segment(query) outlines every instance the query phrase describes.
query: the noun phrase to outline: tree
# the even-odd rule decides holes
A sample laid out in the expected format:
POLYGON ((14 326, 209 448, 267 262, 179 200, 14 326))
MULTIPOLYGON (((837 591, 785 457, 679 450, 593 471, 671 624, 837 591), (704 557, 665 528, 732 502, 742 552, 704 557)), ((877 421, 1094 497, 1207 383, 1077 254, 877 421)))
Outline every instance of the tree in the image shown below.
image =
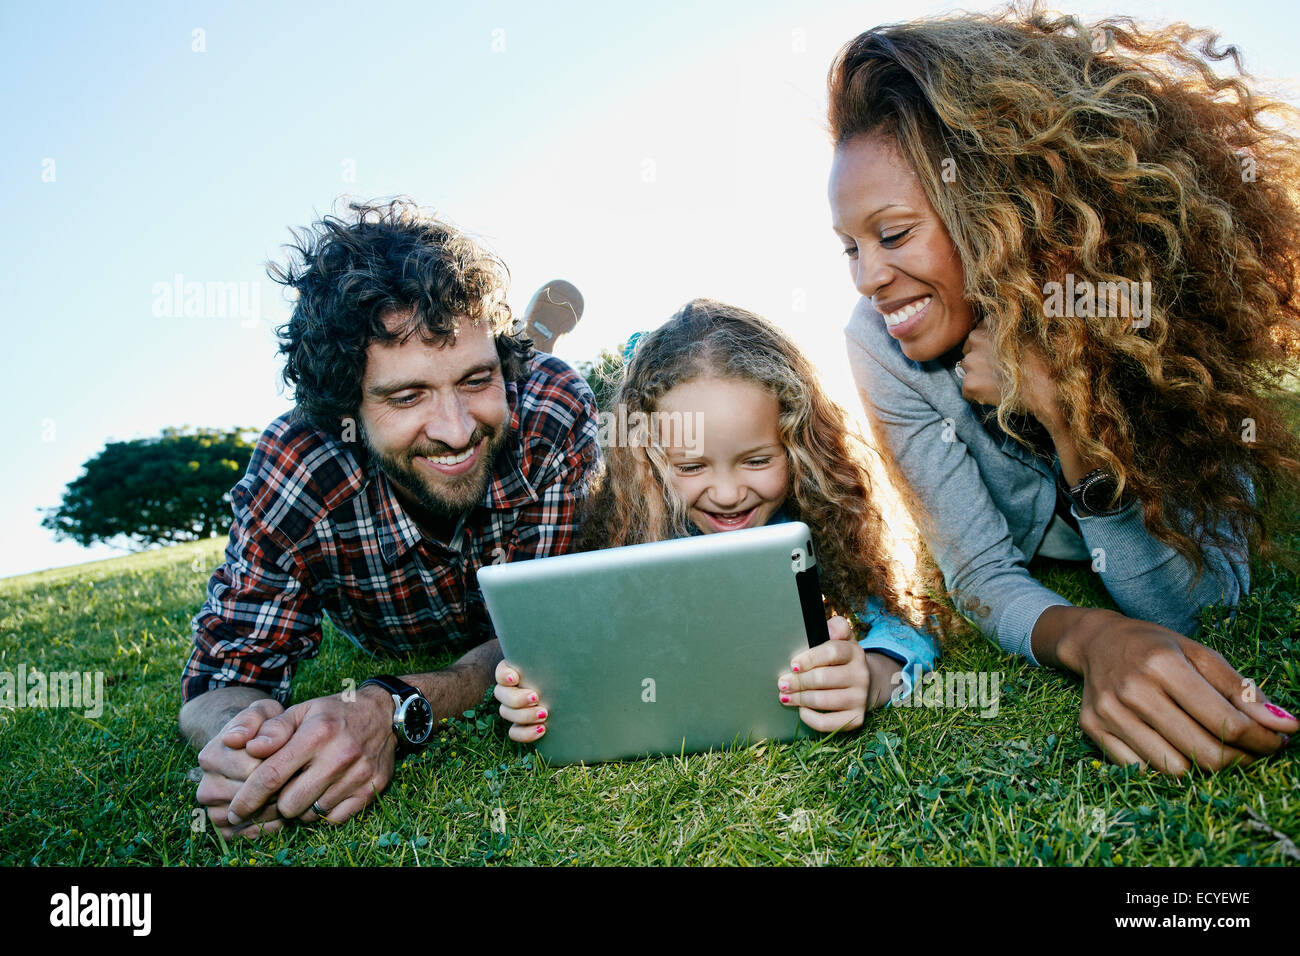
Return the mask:
POLYGON ((623 373, 625 345, 620 344, 614 353, 602 348, 596 361, 579 361, 575 363, 575 368, 584 378, 593 391, 598 411, 608 411, 618 383, 623 373))
POLYGON ((159 437, 110 443, 84 466, 84 473, 66 488, 61 506, 46 509, 41 526, 54 531, 56 540, 73 540, 83 545, 126 538, 134 551, 158 544, 191 541, 227 533, 231 519, 229 492, 244 474, 254 447, 256 430, 184 429, 167 427, 159 437))

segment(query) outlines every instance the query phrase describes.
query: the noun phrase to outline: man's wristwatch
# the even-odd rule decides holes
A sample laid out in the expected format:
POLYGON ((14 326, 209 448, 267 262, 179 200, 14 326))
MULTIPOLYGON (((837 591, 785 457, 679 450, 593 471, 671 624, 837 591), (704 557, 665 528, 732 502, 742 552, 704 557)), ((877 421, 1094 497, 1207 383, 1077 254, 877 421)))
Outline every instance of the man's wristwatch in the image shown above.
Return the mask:
POLYGON ((1118 488, 1118 480, 1108 471, 1099 467, 1088 473, 1076 485, 1066 490, 1079 515, 1087 517, 1116 514, 1127 506, 1128 502, 1122 498, 1113 509, 1111 504, 1118 488))
POLYGON ((391 675, 381 675, 365 680, 361 686, 377 684, 389 692, 394 703, 393 729, 397 739, 399 749, 419 747, 427 741, 433 730, 433 711, 428 701, 418 689, 391 675))

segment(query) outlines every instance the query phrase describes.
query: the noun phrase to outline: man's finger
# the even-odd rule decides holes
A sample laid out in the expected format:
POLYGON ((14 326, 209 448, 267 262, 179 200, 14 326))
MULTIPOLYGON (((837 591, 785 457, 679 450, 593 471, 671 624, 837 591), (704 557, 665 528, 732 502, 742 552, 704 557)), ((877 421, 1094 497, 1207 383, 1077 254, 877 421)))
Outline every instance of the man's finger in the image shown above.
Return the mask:
POLYGON ((235 835, 247 839, 254 840, 271 835, 283 828, 285 822, 282 818, 262 823, 250 823, 236 830, 235 835))
POLYGON ((276 700, 264 699, 252 703, 228 722, 221 732, 221 740, 227 747, 242 748, 246 742, 258 733, 261 726, 265 721, 282 713, 284 708, 276 700))
POLYGON ((243 748, 232 748, 215 739, 207 744, 199 754, 198 761, 201 769, 205 774, 222 776, 243 782, 260 763, 260 759, 250 756, 243 748))
POLYGON ((231 823, 236 825, 265 804, 298 772, 307 765, 325 742, 318 739, 308 740, 306 734, 300 732, 295 734, 277 752, 262 762, 250 775, 231 802, 231 823))
POLYGON ((242 782, 215 774, 206 774, 196 789, 196 801, 201 805, 208 806, 227 805, 237 792, 242 782))
POLYGON ((344 823, 366 807, 375 797, 367 795, 365 796, 353 796, 346 799, 337 807, 330 809, 329 815, 324 818, 324 822, 336 825, 344 823))
MULTIPOLYGON (((298 818, 309 823, 331 818, 335 815, 335 808, 343 805, 346 800, 361 793, 369 792, 372 788, 378 791, 378 783, 375 777, 375 768, 367 762, 363 761, 354 764, 332 784, 317 795, 304 810, 297 814, 298 818), (326 811, 322 814, 316 809, 326 811)), ((279 802, 283 805, 283 798, 279 802)))
POLYGON ((301 719, 301 713, 292 709, 266 720, 261 726, 257 734, 247 741, 245 748, 250 755, 260 759, 265 759, 278 751, 293 735, 296 731, 301 719))
POLYGON ((232 837, 250 823, 267 823, 275 820, 282 819, 277 806, 273 805, 263 809, 254 816, 253 820, 240 826, 231 825, 228 820, 228 805, 223 804, 208 807, 208 815, 214 825, 227 838, 232 837))
POLYGON ((294 776, 280 791, 276 799, 284 817, 299 818, 310 811, 311 803, 349 779, 353 785, 341 794, 337 794, 334 800, 321 802, 321 806, 328 808, 352 791, 364 780, 370 777, 375 765, 368 760, 358 760, 342 763, 326 750, 317 754, 302 772, 294 776))

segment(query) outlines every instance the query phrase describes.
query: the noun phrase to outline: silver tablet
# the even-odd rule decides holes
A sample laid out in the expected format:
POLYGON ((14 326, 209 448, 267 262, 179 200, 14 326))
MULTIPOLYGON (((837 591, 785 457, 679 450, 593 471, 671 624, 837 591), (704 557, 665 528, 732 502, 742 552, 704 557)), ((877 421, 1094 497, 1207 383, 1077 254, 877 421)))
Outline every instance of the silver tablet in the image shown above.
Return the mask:
POLYGON ((505 657, 521 671, 523 685, 537 688, 550 711, 538 752, 552 763, 596 762, 648 755, 695 752, 763 739, 791 740, 801 733, 797 710, 780 704, 776 681, 799 651, 829 639, 810 531, 802 522, 788 522, 765 527, 484 567, 477 578, 505 657))

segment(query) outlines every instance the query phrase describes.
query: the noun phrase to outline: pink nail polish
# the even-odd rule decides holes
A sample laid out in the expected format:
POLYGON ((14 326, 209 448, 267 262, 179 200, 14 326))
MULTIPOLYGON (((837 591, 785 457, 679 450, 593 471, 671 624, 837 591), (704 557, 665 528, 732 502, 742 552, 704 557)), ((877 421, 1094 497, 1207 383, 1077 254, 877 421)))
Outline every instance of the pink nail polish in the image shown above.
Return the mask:
POLYGON ((537 719, 541 720, 547 718, 547 712, 544 710, 537 710, 537 719))
POLYGON ((544 726, 538 725, 535 732, 539 735, 544 734, 545 730, 544 726))
POLYGON ((536 694, 529 694, 529 702, 536 703, 538 699, 536 694))
POLYGON ((1294 716, 1285 710, 1274 704, 1270 703, 1265 706, 1270 712, 1276 716, 1289 720, 1297 720, 1294 716))
POLYGON ((792 670, 797 673, 799 672, 799 668, 797 664, 792 664, 792 670))
POLYGON ((788 682, 782 681, 779 685, 779 689, 782 691, 788 691, 789 687, 788 682))
POLYGON ((787 695, 782 695, 780 699, 782 703, 789 703, 791 698, 787 695))

